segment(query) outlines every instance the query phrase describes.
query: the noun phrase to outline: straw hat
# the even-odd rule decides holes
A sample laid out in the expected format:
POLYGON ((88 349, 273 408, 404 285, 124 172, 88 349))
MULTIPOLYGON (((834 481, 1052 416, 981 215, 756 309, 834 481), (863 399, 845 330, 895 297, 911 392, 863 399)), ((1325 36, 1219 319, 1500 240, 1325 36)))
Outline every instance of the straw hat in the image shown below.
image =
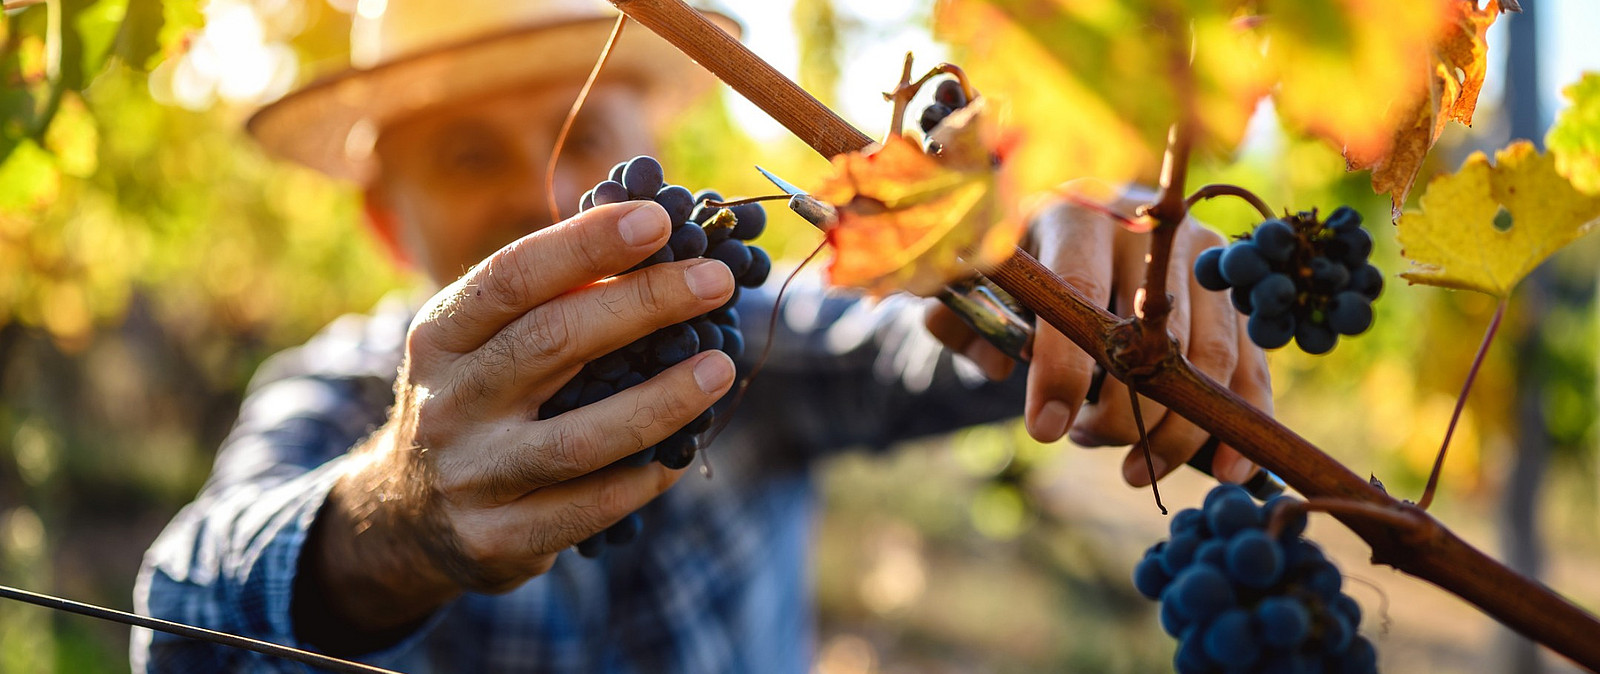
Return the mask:
MULTIPOLYGON (((352 27, 350 69, 314 82, 255 112, 246 128, 269 152, 339 178, 365 183, 374 173, 372 150, 378 131, 389 123, 431 106, 546 80, 581 80, 594 65, 615 21, 617 9, 602 0, 361 0, 352 27)), ((695 100, 715 80, 674 47, 637 23, 625 29, 601 76, 601 81, 630 81, 643 89, 651 115, 657 120, 695 100)), ((724 15, 706 11, 706 17, 737 37, 738 23, 724 15)))

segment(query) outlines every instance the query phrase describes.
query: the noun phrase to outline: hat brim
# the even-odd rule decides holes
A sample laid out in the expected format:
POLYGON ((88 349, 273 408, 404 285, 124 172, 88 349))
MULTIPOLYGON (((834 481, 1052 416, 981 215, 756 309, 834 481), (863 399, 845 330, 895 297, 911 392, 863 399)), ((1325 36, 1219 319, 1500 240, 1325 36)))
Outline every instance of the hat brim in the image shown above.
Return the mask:
MULTIPOLYGON (((371 151, 377 132, 387 124, 434 106, 546 80, 584 77, 592 68, 614 24, 614 18, 600 17, 519 29, 409 55, 369 69, 351 69, 314 82, 255 112, 245 126, 268 152, 338 178, 365 184, 375 173, 371 151)), ((645 96, 647 109, 658 120, 686 107, 714 83, 715 78, 654 33, 637 25, 623 32, 601 75, 601 81, 621 79, 639 87, 645 96)), ((730 34, 739 35, 739 24, 727 16, 705 11, 705 16, 730 34)))

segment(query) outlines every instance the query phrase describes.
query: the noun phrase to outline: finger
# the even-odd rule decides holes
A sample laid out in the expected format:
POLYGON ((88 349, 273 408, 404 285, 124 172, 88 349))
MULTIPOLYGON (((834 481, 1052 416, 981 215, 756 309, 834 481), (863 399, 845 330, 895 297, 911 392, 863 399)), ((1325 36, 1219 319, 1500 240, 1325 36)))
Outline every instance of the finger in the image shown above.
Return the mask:
MULTIPOLYGON (((1041 259, 1095 306, 1106 306, 1111 294, 1112 234, 1118 226, 1107 217, 1080 207, 1059 203, 1042 214, 1036 231, 1041 259)), ((1094 364, 1091 357, 1057 330, 1042 321, 1037 326, 1033 349, 1033 359, 1028 372, 1026 419, 1030 435, 1041 442, 1052 442, 1062 437, 1074 419, 1088 389, 1094 364)))
MULTIPOLYGON (((661 264, 592 285, 554 299, 527 312, 469 355, 447 392, 475 405, 484 397, 497 397, 503 404, 526 408, 528 398, 543 402, 567 380, 555 375, 617 350, 661 328, 708 313, 728 301, 735 284, 727 265, 711 259, 661 264)), ((500 413, 505 407, 491 404, 487 412, 500 413)))
POLYGON ((1017 364, 1010 357, 984 339, 953 311, 937 301, 931 301, 925 313, 925 324, 933 336, 941 341, 947 349, 962 356, 980 368, 988 378, 998 381, 1008 378, 1017 364))
POLYGON ((659 442, 684 427, 731 388, 735 371, 730 357, 719 351, 708 351, 684 361, 649 380, 594 403, 543 421, 521 424, 497 432, 505 438, 483 438, 496 448, 487 453, 463 457, 455 452, 441 457, 441 466, 440 475, 464 475, 465 484, 445 484, 446 490, 477 494, 486 505, 501 505, 526 493, 587 474, 659 442))
POLYGON ((645 200, 595 207, 573 218, 532 233, 500 249, 435 296, 420 316, 424 317, 413 327, 412 340, 447 351, 466 353, 482 345, 514 319, 557 296, 606 277, 621 273, 664 245, 671 229, 668 217, 660 206, 645 200))
MULTIPOLYGON (((1270 374, 1263 350, 1251 342, 1246 332, 1246 319, 1241 315, 1236 317, 1237 333, 1238 364, 1229 382, 1229 388, 1243 399, 1269 415, 1274 410, 1270 374)), ((1232 447, 1224 443, 1219 447, 1213 462, 1213 473, 1222 481, 1240 483, 1247 481, 1258 468, 1232 447)))

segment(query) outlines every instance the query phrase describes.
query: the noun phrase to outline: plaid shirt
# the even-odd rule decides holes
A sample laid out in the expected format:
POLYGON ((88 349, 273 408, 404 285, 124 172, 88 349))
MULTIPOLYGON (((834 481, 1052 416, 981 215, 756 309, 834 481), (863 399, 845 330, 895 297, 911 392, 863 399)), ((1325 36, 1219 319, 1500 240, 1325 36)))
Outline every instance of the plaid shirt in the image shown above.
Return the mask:
MULTIPOLYGON (((637 541, 591 560, 564 551, 549 572, 504 595, 466 595, 438 610, 420 629, 397 644, 359 660, 408 672, 807 672, 814 647, 812 593, 808 568, 814 494, 810 465, 814 458, 845 448, 882 448, 896 441, 1014 415, 1021 407, 1022 375, 999 384, 988 383, 966 362, 954 362, 923 329, 915 298, 892 298, 877 304, 823 296, 817 283, 795 284, 785 302, 771 356, 710 453, 716 471, 714 480, 691 475, 641 511, 646 526, 637 541)), ((140 613, 303 648, 291 625, 290 605, 300 549, 348 450, 383 421, 411 312, 400 300, 386 300, 371 316, 341 318, 304 346, 275 356, 258 372, 236 426, 219 452, 213 474, 194 503, 182 510, 148 551, 135 590, 140 613)), ((131 653, 134 672, 307 671, 303 664, 136 629, 131 653)), ((746 291, 739 307, 751 355, 766 343, 772 294, 746 291)))

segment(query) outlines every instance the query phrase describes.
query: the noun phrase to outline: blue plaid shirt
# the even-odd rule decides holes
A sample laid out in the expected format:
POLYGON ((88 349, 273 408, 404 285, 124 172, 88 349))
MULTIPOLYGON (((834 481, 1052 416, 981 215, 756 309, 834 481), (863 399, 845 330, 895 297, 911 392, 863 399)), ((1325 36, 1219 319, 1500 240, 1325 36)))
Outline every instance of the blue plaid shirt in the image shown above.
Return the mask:
MULTIPOLYGON (((731 424, 708 451, 716 469, 713 480, 691 475, 641 511, 645 526, 638 540, 591 560, 564 551, 549 572, 504 595, 466 595, 438 610, 415 634, 359 660, 408 672, 808 672, 814 643, 809 564, 814 493, 810 464, 818 456, 846 448, 881 448, 900 440, 1014 415, 1021 409, 1022 375, 999 384, 986 382, 968 363, 954 362, 923 329, 916 298, 891 298, 878 304, 825 296, 815 282, 790 288, 770 358, 755 379, 731 424)), ((401 300, 386 300, 371 316, 341 318, 305 345, 274 357, 258 372, 237 424, 219 452, 213 474, 193 504, 182 510, 148 551, 135 590, 140 613, 302 648, 291 623, 290 603, 302 544, 350 448, 383 422, 411 313, 401 300)), ((198 641, 135 629, 131 656, 134 672, 308 671, 303 665, 198 641)), ((739 306, 751 355, 767 340, 772 294, 747 291, 739 306)))

